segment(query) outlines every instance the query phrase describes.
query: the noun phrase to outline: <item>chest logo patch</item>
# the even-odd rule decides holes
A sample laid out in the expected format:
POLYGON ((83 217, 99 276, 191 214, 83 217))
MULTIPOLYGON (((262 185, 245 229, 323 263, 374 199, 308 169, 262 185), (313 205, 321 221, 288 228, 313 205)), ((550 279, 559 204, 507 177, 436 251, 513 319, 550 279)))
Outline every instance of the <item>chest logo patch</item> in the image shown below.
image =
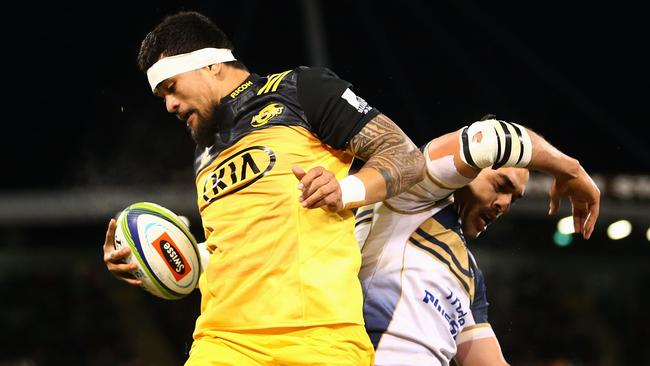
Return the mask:
POLYGON ((251 123, 251 127, 259 127, 265 125, 268 121, 277 116, 282 114, 284 110, 284 105, 277 103, 271 103, 263 108, 257 115, 252 118, 251 123))
POLYGON ((203 200, 209 203, 217 199, 245 188, 249 186, 267 174, 274 166, 276 159, 275 153, 271 149, 261 146, 252 146, 237 152, 219 163, 211 172, 209 172, 201 184, 203 200))

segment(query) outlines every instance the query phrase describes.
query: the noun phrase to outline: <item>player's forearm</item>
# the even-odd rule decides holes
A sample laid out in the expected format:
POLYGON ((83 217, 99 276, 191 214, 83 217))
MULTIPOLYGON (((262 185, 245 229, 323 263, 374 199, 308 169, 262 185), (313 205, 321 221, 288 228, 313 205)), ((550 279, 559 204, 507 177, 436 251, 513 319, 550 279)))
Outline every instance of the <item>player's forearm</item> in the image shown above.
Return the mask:
POLYGON ((580 168, 579 162, 575 159, 561 152, 542 137, 529 129, 527 129, 529 135, 530 135, 533 146, 531 160, 527 168, 544 172, 558 178, 574 178, 578 176, 580 168))
POLYGON ((354 155, 367 163, 354 175, 363 182, 366 190, 365 200, 361 202, 354 202, 351 207, 355 207, 384 200, 402 192, 423 179, 424 175, 424 159, 421 153, 413 143, 394 122, 384 115, 379 115, 372 120, 356 135, 350 141, 349 148, 354 155))
POLYGON ((493 337, 482 338, 471 340, 458 345, 455 359, 457 366, 507 366, 509 365, 505 359, 496 336, 491 336, 493 337))

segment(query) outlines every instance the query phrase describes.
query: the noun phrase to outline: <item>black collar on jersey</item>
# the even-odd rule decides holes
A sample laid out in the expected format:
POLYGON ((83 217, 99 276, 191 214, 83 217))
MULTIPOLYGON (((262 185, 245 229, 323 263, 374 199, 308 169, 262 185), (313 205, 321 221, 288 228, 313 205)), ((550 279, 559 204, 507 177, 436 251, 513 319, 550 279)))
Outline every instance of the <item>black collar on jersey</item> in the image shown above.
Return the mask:
POLYGON ((227 95, 220 100, 221 105, 228 102, 238 98, 243 95, 248 91, 252 89, 256 82, 260 80, 261 78, 258 74, 251 73, 248 78, 235 88, 227 95), (238 93, 236 91, 245 86, 245 88, 238 93), (246 85, 250 83, 250 85, 246 86, 246 85))
POLYGON ((226 144, 230 142, 231 136, 231 131, 234 125, 235 109, 235 105, 234 101, 238 98, 253 92, 255 84, 262 78, 259 75, 251 73, 247 79, 245 80, 229 94, 221 99, 220 104, 214 108, 214 117, 217 124, 217 131, 215 137, 217 141, 226 144))

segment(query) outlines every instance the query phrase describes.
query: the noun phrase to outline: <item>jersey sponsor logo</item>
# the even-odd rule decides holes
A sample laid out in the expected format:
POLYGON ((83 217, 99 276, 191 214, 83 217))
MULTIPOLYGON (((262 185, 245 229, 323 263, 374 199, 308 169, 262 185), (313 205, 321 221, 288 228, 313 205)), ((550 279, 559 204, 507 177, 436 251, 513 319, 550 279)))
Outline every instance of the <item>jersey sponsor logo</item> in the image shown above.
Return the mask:
POLYGON ((151 243, 160 256, 165 260, 165 264, 167 265, 175 279, 179 281, 191 272, 191 267, 177 247, 171 238, 167 233, 164 233, 151 243))
POLYGON ((347 88, 341 96, 341 98, 345 99, 349 104, 357 110, 357 112, 364 114, 368 113, 372 109, 365 100, 358 96, 348 88, 347 88))
POLYGON ((252 146, 238 152, 229 157, 223 161, 211 172, 207 176, 203 184, 202 191, 202 198, 208 203, 212 202, 229 194, 236 192, 249 186, 261 178, 273 168, 276 158, 274 152, 268 148, 261 146, 252 146))
POLYGON ((249 80, 245 83, 241 85, 230 94, 230 97, 233 98, 237 97, 239 94, 247 89, 252 85, 253 85, 253 82, 249 80))
POLYGON ((277 116, 283 113, 284 109, 284 105, 277 103, 272 103, 263 108, 257 115, 252 118, 251 125, 253 127, 259 127, 265 125, 268 121, 277 116))
POLYGON ((436 311, 442 315, 449 325, 449 330, 451 335, 455 339, 466 322, 465 317, 468 312, 464 312, 461 300, 454 294, 452 290, 448 288, 449 294, 445 296, 443 301, 442 296, 436 296, 427 290, 424 290, 425 294, 422 300, 425 304, 430 304, 436 311), (450 314, 449 309, 455 310, 450 314))

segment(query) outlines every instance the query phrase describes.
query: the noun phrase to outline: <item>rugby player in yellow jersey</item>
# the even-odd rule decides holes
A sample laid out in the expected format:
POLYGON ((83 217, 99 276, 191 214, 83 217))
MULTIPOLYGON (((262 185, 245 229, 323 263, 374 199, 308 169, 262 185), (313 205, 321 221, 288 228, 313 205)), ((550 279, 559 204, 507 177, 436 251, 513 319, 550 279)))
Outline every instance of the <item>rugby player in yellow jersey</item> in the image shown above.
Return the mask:
MULTIPOLYGON (((182 12, 165 18, 143 41, 138 58, 139 67, 146 72, 152 92, 163 98, 168 111, 187 123, 197 144, 195 164, 197 199, 210 257, 199 283, 202 296, 201 313, 195 324, 194 340, 186 365, 371 365, 374 357, 373 347, 364 329, 361 286, 358 279, 361 257, 353 232, 354 218, 351 209, 393 197, 424 177, 424 160, 420 151, 392 121, 353 92, 350 84, 324 68, 299 67, 266 76, 253 74, 232 54, 233 46, 225 34, 209 19, 195 12, 182 12), (347 176, 353 156, 367 162, 356 174, 347 176)), ((129 273, 134 267, 120 263, 129 250, 114 251, 112 242, 116 223, 111 219, 104 244, 104 261, 109 271, 129 284, 140 285, 129 273)))

